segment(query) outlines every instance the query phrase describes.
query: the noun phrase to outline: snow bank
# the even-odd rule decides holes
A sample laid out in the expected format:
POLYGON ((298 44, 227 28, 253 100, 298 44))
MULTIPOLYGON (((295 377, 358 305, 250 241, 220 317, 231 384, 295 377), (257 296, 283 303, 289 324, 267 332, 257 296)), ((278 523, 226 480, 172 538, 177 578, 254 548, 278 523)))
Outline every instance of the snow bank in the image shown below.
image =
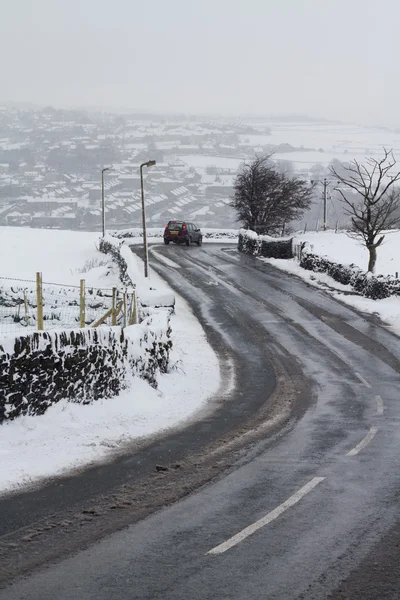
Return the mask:
POLYGON ((138 301, 140 306, 148 308, 150 307, 154 308, 169 307, 173 311, 175 304, 175 297, 172 291, 163 290, 159 291, 152 286, 149 280, 144 277, 141 270, 138 265, 138 259, 133 254, 125 240, 120 240, 109 235, 100 240, 99 247, 100 251, 111 255, 119 269, 121 282, 125 285, 136 287, 138 296, 138 301))

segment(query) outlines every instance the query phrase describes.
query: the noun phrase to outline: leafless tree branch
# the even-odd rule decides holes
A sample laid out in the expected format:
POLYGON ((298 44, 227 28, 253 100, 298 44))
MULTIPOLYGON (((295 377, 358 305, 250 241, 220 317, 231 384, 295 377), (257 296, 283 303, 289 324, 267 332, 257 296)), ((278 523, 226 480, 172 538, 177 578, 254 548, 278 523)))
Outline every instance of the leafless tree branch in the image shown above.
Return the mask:
POLYGON ((338 181, 345 186, 347 190, 351 190, 357 194, 355 198, 340 188, 336 188, 345 207, 345 212, 350 216, 352 225, 352 233, 362 239, 370 254, 368 270, 374 270, 376 259, 376 248, 382 244, 385 236, 380 234, 386 229, 392 228, 400 223, 400 192, 394 185, 400 181, 400 171, 391 172, 397 166, 393 151, 383 148, 383 157, 379 160, 372 158, 368 158, 365 165, 360 164, 357 160, 353 160, 345 170, 345 175, 339 173, 335 168, 331 168, 331 172, 338 181))

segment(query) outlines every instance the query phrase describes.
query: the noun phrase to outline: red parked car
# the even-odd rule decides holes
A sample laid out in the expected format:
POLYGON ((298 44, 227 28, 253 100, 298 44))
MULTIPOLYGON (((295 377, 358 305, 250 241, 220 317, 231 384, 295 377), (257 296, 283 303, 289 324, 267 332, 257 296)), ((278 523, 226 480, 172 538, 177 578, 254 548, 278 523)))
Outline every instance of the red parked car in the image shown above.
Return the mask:
POLYGON ((202 246, 202 234, 200 228, 193 223, 181 221, 169 221, 165 228, 164 235, 164 242, 167 246, 171 241, 175 243, 185 243, 188 247, 191 243, 195 243, 199 246, 202 246))

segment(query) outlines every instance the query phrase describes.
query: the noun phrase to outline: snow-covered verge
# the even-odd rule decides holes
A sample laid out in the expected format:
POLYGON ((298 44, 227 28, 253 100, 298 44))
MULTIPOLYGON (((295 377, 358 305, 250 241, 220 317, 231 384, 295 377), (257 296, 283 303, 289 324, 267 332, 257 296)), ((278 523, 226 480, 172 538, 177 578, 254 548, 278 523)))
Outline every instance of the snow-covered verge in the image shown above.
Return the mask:
MULTIPOLYGON (((218 243, 232 243, 237 241, 239 230, 233 229, 201 228, 203 236, 203 241, 218 243)), ((138 228, 121 230, 112 232, 112 236, 121 239, 129 239, 129 244, 138 244, 142 243, 143 235, 143 231, 138 228)), ((163 241, 164 228, 148 228, 147 233, 148 241, 151 243, 162 243, 163 241)))
MULTIPOLYGON (((74 469, 112 458, 116 453, 123 452, 129 443, 183 424, 190 419, 207 404, 208 399, 218 388, 220 377, 217 357, 207 342, 202 328, 186 303, 177 295, 176 302, 176 313, 171 318, 173 346, 170 355, 170 372, 158 376, 157 390, 140 378, 135 378, 131 388, 112 398, 100 399, 93 404, 85 405, 72 403, 64 400, 52 406, 41 416, 23 416, 0 425, 0 493, 32 485, 44 478, 62 475, 74 469)), ((156 279, 156 274, 152 273, 152 279, 156 279)))
POLYGON ((383 321, 389 325, 394 333, 400 336, 400 297, 394 296, 379 300, 375 300, 358 295, 350 285, 344 285, 337 282, 331 277, 323 273, 316 273, 303 269, 296 260, 288 260, 261 258, 259 260, 270 263, 273 266, 286 272, 297 276, 306 281, 313 286, 324 290, 342 302, 351 306, 358 310, 367 314, 379 316, 383 321))
POLYGON ((367 263, 367 251, 357 240, 343 232, 338 233, 328 232, 301 234, 286 242, 292 244, 292 256, 289 250, 278 258, 279 240, 268 236, 258 236, 255 232, 240 230, 238 246, 240 250, 289 273, 296 275, 317 287, 324 289, 345 303, 363 312, 376 315, 391 326, 396 333, 400 334, 400 280, 389 275, 397 265, 399 259, 400 231, 387 232, 384 245, 378 251, 378 276, 373 276, 359 268, 367 263), (316 253, 325 249, 330 256, 320 256, 316 253))
MULTIPOLYGON (((142 274, 142 270, 138 268, 138 261, 130 249, 127 240, 123 239, 122 240, 110 235, 106 235, 99 243, 99 249, 102 253, 111 255, 112 259, 119 270, 119 275, 122 285, 135 287, 137 291, 138 297, 139 308, 169 308, 173 311, 175 304, 175 297, 172 291, 168 291, 164 289, 161 291, 155 288, 154 285, 144 278, 142 274)), ((149 311, 142 311, 141 314, 148 315, 149 311)))
MULTIPOLYGON (((373 277, 356 268, 348 266, 348 262, 359 266, 365 265, 367 260, 367 251, 354 239, 344 233, 336 234, 332 232, 322 232, 318 234, 309 235, 309 239, 313 244, 313 253, 324 248, 329 251, 329 258, 320 256, 313 258, 314 254, 308 257, 306 252, 304 256, 305 261, 309 259, 319 265, 331 266, 331 274, 337 274, 337 281, 322 268, 322 272, 304 269, 296 259, 284 260, 260 257, 259 260, 269 263, 277 268, 299 277, 316 287, 323 289, 344 303, 349 305, 364 313, 378 316, 391 327, 392 331, 400 336, 400 298, 397 294, 400 282, 392 277, 373 277), (391 287, 394 294, 380 299, 375 299, 360 295, 365 284, 372 293, 378 284, 378 290, 381 290, 381 281, 391 287), (361 288, 358 292, 351 284, 353 275, 356 279, 360 277, 357 285, 361 288)), ((393 243, 394 239, 400 242, 398 231, 388 235, 389 240, 385 253, 379 263, 380 267, 378 273, 390 273, 394 263, 399 257, 398 249, 393 243), (386 251, 388 247, 392 250, 393 256, 386 251)), ((307 235, 297 236, 296 241, 305 242, 307 235)))
POLYGON ((238 244, 239 251, 258 257, 281 259, 292 259, 296 256, 299 260, 300 265, 303 269, 319 273, 325 273, 342 285, 348 285, 356 292, 361 295, 374 300, 383 299, 395 295, 400 295, 400 280, 391 276, 373 275, 362 270, 353 264, 342 264, 325 256, 319 256, 313 252, 313 246, 304 240, 276 238, 264 235, 257 235, 254 231, 241 229, 239 233, 238 244))
MULTIPOLYGON (((107 460, 117 452, 123 452, 128 444, 134 440, 160 432, 193 418, 218 388, 220 379, 218 359, 208 343, 202 328, 188 306, 180 297, 176 297, 175 313, 170 316, 173 346, 170 355, 170 365, 167 373, 157 373, 157 388, 152 387, 148 382, 138 377, 133 377, 130 388, 111 398, 102 398, 91 404, 78 404, 64 399, 49 407, 42 416, 22 416, 0 425, 0 493, 33 484, 46 477, 54 477, 97 461, 107 460)), ((83 269, 91 284, 95 282, 108 288, 119 285, 119 272, 109 258, 97 250, 98 234, 91 234, 27 229, 26 240, 21 229, 0 228, 0 252, 10 257, 3 275, 32 278, 32 271, 41 270, 51 280, 61 282, 76 282, 83 269), (30 254, 30 245, 34 250, 30 254)), ((151 285, 143 276, 143 265, 125 244, 122 252, 127 260, 129 272, 135 282, 139 295, 154 292, 159 297, 171 297, 172 292, 155 273, 151 272, 151 285)), ((8 338, 8 350, 13 342, 8 338)))

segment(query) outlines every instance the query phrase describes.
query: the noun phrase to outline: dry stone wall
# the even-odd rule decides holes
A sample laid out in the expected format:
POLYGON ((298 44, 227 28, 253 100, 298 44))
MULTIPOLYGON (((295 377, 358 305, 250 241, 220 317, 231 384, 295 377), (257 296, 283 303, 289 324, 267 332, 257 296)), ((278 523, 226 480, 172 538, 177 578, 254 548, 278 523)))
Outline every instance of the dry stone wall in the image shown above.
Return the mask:
POLYGON ((37 332, 5 341, 0 346, 0 423, 24 414, 37 415, 43 414, 49 406, 62 400, 87 404, 102 398, 115 396, 123 389, 127 388, 132 378, 137 376, 148 380, 151 385, 157 386, 157 373, 168 370, 169 354, 172 344, 167 316, 158 315, 154 324, 154 316, 139 325, 135 325, 122 329, 118 327, 104 327, 97 329, 83 329, 63 331, 37 332))

